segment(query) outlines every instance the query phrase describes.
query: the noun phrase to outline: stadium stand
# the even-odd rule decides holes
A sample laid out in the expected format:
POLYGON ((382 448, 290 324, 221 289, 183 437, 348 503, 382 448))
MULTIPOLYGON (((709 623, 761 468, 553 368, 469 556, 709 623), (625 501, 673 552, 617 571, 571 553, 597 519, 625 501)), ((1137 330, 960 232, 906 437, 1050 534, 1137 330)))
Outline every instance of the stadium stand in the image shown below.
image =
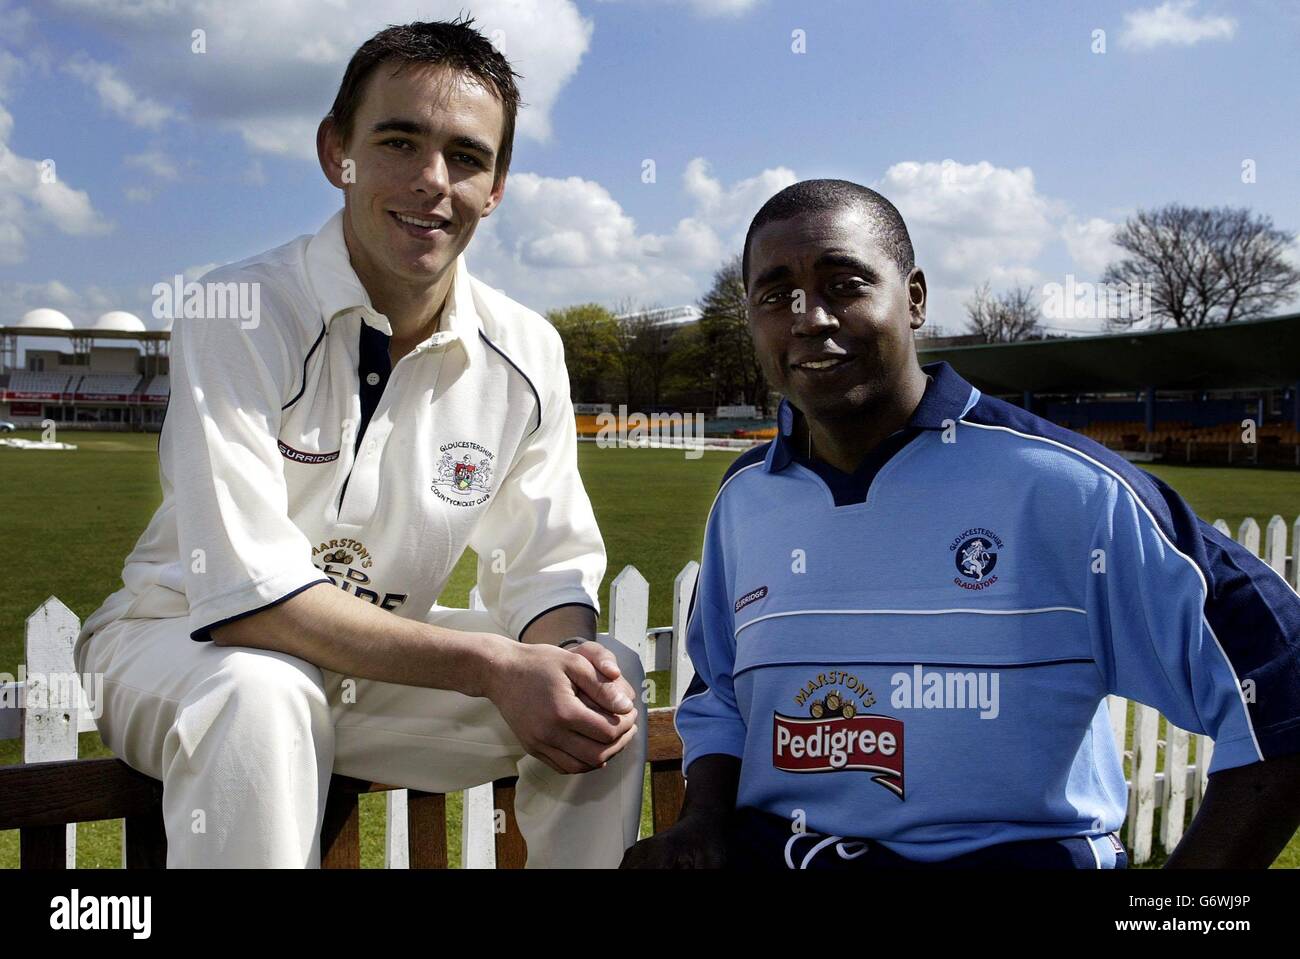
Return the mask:
POLYGON ((142 378, 140 374, 87 373, 82 375, 73 391, 78 397, 103 395, 126 396, 134 393, 142 378))
POLYGON ((65 373, 52 373, 21 371, 14 371, 9 378, 8 391, 13 393, 57 396, 70 391, 68 387, 71 376, 65 373))

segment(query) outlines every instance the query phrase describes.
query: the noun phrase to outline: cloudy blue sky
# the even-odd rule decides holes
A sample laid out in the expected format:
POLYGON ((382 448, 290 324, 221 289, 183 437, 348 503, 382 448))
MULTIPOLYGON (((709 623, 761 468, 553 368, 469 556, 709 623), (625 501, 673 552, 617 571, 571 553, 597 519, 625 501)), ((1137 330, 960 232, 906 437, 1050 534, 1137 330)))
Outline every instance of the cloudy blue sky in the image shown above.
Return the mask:
POLYGON ((525 101, 505 203, 481 228, 468 254, 471 270, 536 310, 585 301, 674 305, 696 301, 764 198, 796 179, 833 175, 872 185, 894 200, 907 219, 932 288, 931 324, 956 332, 964 323, 961 305, 974 287, 1095 278, 1111 254, 1110 234, 1133 210, 1169 202, 1248 205, 1292 232, 1300 228, 1300 125, 1295 68, 1300 50, 1300 4, 1212 0, 1104 0, 1086 5, 1027 2, 900 3, 844 0, 356 0, 0 0, 0 324, 40 305, 61 309, 80 324, 111 308, 135 311, 152 327, 150 286, 181 272, 190 276, 318 229, 341 203, 315 164, 313 134, 356 44, 389 23, 472 12, 524 75, 525 101), (207 53, 191 52, 193 29, 205 31, 207 53), (1255 182, 1242 182, 1245 161, 1253 161, 1255 182), (642 182, 647 160, 654 162, 654 183, 642 182))

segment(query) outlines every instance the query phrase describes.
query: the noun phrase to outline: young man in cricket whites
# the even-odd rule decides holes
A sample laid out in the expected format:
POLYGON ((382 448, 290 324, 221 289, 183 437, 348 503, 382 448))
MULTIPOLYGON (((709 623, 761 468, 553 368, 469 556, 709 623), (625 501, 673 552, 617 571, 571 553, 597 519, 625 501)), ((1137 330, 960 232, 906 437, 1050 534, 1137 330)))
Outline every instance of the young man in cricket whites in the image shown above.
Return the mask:
POLYGON ((783 393, 777 439, 742 455, 727 472, 710 514, 687 643, 698 675, 677 713, 689 786, 679 824, 629 850, 627 866, 830 868, 1122 868, 1126 855, 1115 834, 1125 815, 1127 791, 1105 701, 1111 693, 1155 705, 1174 725, 1215 738, 1207 793, 1197 816, 1168 862, 1173 867, 1267 867, 1300 824, 1300 599, 1274 570, 1200 520, 1171 488, 1103 447, 973 388, 945 363, 919 366, 913 334, 925 321, 927 286, 898 210, 873 191, 838 179, 796 183, 769 200, 751 223, 743 260, 751 334, 770 384, 783 393))
POLYGON ((261 312, 253 323, 210 317, 174 321, 170 400, 159 448, 163 502, 126 562, 122 587, 88 620, 75 646, 79 669, 104 674, 103 739, 128 764, 163 781, 169 866, 315 866, 330 773, 443 793, 518 773, 516 812, 532 866, 615 866, 637 835, 645 749, 640 667, 632 651, 595 643, 598 590, 606 565, 603 543, 576 467, 576 434, 561 341, 547 321, 470 276, 463 255, 479 222, 503 200, 519 97, 512 67, 468 21, 394 26, 369 39, 354 55, 316 141, 323 173, 344 195, 343 209, 316 234, 207 274, 206 283, 258 284, 261 312), (435 602, 467 545, 478 554, 478 588, 487 612, 449 609, 435 602))

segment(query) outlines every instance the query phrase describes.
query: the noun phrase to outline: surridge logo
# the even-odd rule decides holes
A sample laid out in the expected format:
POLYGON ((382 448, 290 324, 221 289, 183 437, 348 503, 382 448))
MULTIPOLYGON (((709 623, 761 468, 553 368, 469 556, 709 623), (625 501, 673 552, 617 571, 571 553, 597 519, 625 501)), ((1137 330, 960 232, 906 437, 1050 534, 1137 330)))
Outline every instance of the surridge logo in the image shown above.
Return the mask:
POLYGON ((955 577, 953 582, 960 587, 970 590, 982 590, 995 584, 999 578, 992 573, 998 561, 998 551, 1004 549, 1004 543, 994 531, 981 527, 973 527, 962 532, 950 542, 949 549, 954 555, 954 562, 960 577, 955 577))
POLYGON ((774 712, 772 759, 774 767, 787 772, 812 773, 859 770, 873 773, 872 780, 900 798, 904 798, 903 757, 904 723, 897 718, 861 712, 877 702, 870 689, 858 677, 843 671, 833 670, 810 679, 793 698, 797 706, 808 706, 809 716, 789 716, 774 712), (813 695, 825 686, 834 686, 824 696, 813 695), (845 689, 856 695, 861 703, 854 701, 845 689))
POLYGON ((768 595, 768 588, 764 585, 753 590, 738 599, 734 605, 734 612, 738 613, 743 608, 751 603, 764 598, 768 595))
POLYGON ((442 455, 436 476, 431 485, 431 491, 448 503, 459 506, 475 506, 486 502, 490 494, 494 454, 477 443, 467 442, 455 442, 442 445, 439 450, 442 455))

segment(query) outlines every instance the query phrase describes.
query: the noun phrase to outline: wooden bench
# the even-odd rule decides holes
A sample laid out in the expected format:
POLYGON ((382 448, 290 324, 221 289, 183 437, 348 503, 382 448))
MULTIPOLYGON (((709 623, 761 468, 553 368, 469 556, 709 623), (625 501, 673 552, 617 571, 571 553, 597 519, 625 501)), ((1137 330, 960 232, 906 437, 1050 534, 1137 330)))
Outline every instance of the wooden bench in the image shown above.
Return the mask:
MULTIPOLYGON (((89 759, 0 766, 0 830, 19 829, 21 868, 64 869, 68 860, 66 824, 101 820, 124 819, 124 863, 126 868, 164 868, 166 860, 166 840, 161 809, 162 783, 135 771, 118 759, 89 759)), ((334 775, 331 782, 321 836, 321 868, 361 868, 359 796, 395 788, 334 775)), ((657 832, 676 822, 685 789, 681 773, 681 744, 673 724, 674 708, 651 709, 648 742, 653 830, 657 832)), ((407 790, 408 865, 412 868, 447 869, 448 844, 445 795, 407 790)), ((497 868, 522 868, 526 861, 526 846, 514 816, 514 777, 493 782, 493 805, 504 814, 505 828, 494 835, 497 868)))
MULTIPOLYGON (((77 760, 78 734, 96 728, 88 711, 35 702, 29 709, 0 708, 0 738, 23 738, 24 764, 0 767, 0 830, 20 830, 20 868, 65 868, 75 861, 75 824, 85 821, 124 820, 123 865, 127 868, 162 868, 166 861, 166 841, 161 809, 162 783, 134 770, 116 758, 77 760)), ((322 827, 321 860, 322 868, 360 868, 360 796, 370 793, 388 793, 386 863, 414 868, 448 868, 447 804, 446 796, 333 775, 322 827)), ((674 585, 672 627, 648 629, 648 583, 634 567, 627 567, 611 582, 608 603, 611 637, 639 652, 645 671, 670 671, 669 703, 678 703, 693 674, 682 639, 698 565, 691 561, 679 574, 674 585)), ((526 861, 526 846, 514 816, 514 777, 466 792, 463 863, 521 869, 526 861), (472 804, 474 824, 468 827, 472 804)), ((72 645, 81 623, 64 604, 51 597, 27 619, 26 662, 29 681, 0 686, 0 706, 10 705, 41 684, 31 677, 72 675, 72 645)), ((673 724, 674 706, 650 709, 648 739, 653 831, 660 831, 676 821, 685 791, 681 771, 682 745, 673 724)))

